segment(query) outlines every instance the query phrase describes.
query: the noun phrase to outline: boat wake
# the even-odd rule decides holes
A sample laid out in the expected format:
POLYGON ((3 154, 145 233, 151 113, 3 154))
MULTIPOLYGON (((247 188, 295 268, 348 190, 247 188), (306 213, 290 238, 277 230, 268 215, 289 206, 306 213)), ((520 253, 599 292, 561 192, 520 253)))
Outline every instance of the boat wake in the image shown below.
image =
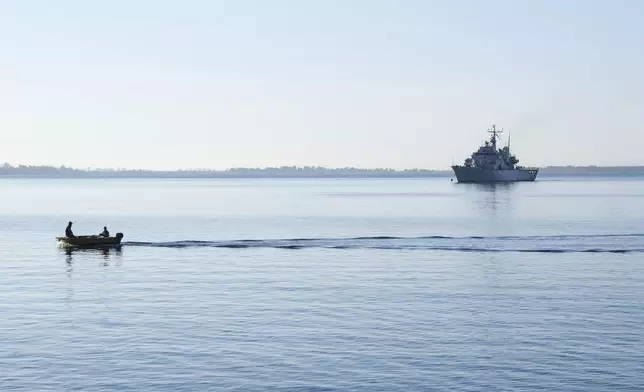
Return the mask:
POLYGON ((644 234, 605 234, 601 235, 567 235, 545 236, 497 236, 483 237, 479 236, 461 237, 435 236, 407 237, 380 236, 364 237, 329 238, 256 239, 224 241, 201 241, 193 240, 162 242, 123 242, 123 246, 170 248, 221 248, 236 249, 259 248, 290 249, 294 250, 318 248, 327 249, 364 249, 477 252, 512 252, 535 253, 635 253, 644 252, 644 234))

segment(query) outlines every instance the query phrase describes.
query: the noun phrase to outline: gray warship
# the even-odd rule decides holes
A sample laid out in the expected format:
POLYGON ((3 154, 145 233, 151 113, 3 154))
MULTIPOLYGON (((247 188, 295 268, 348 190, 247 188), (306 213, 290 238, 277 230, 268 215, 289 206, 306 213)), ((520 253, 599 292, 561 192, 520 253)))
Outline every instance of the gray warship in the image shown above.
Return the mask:
POLYGON ((486 132, 491 133, 491 139, 487 141, 476 151, 470 157, 465 160, 464 165, 453 165, 452 168, 459 183, 492 183, 526 181, 533 181, 537 178, 538 168, 517 166, 518 160, 515 155, 511 155, 509 141, 507 146, 497 150, 497 139, 501 139, 499 135, 503 130, 497 130, 496 125, 492 125, 492 128, 486 132))

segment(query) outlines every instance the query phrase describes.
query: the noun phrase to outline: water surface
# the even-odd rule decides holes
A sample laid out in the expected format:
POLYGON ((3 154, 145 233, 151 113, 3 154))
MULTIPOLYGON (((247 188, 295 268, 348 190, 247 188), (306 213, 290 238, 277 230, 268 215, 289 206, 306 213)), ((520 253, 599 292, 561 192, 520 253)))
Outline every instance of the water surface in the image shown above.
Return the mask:
POLYGON ((566 178, 542 177, 535 183, 489 186, 453 184, 447 179, 201 180, 64 180, 2 179, 0 183, 0 387, 1 391, 69 390, 98 391, 290 390, 435 391, 544 390, 578 391, 643 390, 644 336, 640 329, 644 321, 644 178, 566 178), (105 224, 114 233, 123 231, 125 244, 119 249, 66 251, 54 243, 71 219, 77 234, 99 233, 105 224))

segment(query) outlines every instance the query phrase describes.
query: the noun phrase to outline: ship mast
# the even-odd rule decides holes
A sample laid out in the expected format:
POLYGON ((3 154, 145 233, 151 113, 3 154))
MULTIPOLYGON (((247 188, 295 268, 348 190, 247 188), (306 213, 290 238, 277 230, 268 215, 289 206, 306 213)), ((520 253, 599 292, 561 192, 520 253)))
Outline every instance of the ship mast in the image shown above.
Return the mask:
POLYGON ((491 141, 493 149, 495 152, 497 150, 496 143, 497 138, 501 139, 500 138, 499 134, 503 132, 501 129, 500 131, 496 130, 496 124, 493 124, 491 130, 487 130, 489 131, 487 132, 492 134, 491 141))

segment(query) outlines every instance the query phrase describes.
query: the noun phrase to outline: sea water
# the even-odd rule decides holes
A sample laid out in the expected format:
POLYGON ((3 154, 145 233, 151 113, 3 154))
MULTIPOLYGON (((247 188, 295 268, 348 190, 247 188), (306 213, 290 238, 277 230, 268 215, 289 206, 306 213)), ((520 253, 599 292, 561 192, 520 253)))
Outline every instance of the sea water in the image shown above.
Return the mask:
POLYGON ((204 390, 399 391, 536 391, 640 391, 644 385, 644 177, 591 177, 561 178, 541 176, 536 182, 486 186, 450 183, 449 178, 419 179, 201 179, 122 179, 116 180, 64 179, 0 179, 0 391, 200 391, 204 390), (96 250, 70 250, 59 247, 54 238, 62 235, 69 220, 76 235, 101 233, 103 227, 125 234, 121 248, 96 250))

